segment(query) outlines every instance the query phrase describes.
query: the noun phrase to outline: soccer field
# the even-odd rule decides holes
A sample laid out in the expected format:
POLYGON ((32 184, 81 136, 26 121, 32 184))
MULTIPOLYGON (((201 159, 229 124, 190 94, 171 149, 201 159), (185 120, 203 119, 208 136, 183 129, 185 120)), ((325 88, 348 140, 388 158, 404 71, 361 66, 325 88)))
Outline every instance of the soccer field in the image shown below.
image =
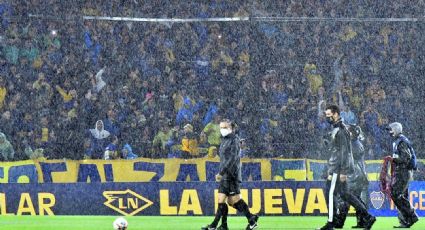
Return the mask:
MULTIPOLYGON (((118 217, 110 216, 19 216, 0 216, 0 229, 10 230, 23 229, 27 230, 30 229, 44 230, 48 229, 63 230, 85 230, 89 229, 98 230, 108 230, 112 229, 112 222, 118 217)), ((129 223, 129 230, 143 229, 150 230, 198 230, 203 226, 211 222, 212 217, 145 217, 126 217, 129 223)), ((259 229, 313 229, 324 224, 327 218, 323 216, 321 217, 261 217, 259 221, 259 229)), ((372 229, 392 229, 393 225, 397 225, 397 218, 379 217, 377 221, 372 229)), ((231 216, 229 219, 229 229, 245 229, 246 221, 244 217, 235 217, 231 216)), ((349 217, 346 222, 345 229, 351 229, 351 226, 355 225, 355 217, 349 217)), ((420 219, 411 229, 425 229, 425 222, 420 219)))

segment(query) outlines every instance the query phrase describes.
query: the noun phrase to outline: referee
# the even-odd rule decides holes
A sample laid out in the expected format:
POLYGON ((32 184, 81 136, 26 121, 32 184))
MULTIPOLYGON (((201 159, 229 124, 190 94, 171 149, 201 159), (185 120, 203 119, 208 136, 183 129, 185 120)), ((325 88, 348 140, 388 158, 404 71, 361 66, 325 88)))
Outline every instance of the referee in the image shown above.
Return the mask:
POLYGON ((347 175, 354 173, 354 162, 351 148, 350 135, 346 127, 343 123, 340 116, 340 109, 335 105, 331 105, 326 108, 325 113, 327 121, 331 124, 333 128, 331 132, 330 157, 328 161, 328 176, 326 186, 327 186, 328 200, 328 222, 318 230, 333 230, 335 226, 335 212, 336 208, 334 204, 334 197, 336 193, 346 202, 354 207, 359 214, 359 216, 363 219, 365 229, 370 229, 376 220, 375 218, 368 213, 364 203, 350 191, 347 189, 347 175))
POLYGON ((239 186, 242 180, 241 176, 240 149, 240 140, 236 133, 236 124, 228 119, 225 119, 220 122, 220 132, 222 136, 221 142, 219 150, 220 162, 219 172, 216 176, 216 180, 219 181, 218 204, 218 208, 213 222, 209 225, 201 229, 204 230, 228 230, 227 220, 228 210, 228 205, 234 208, 245 215, 249 222, 246 228, 248 230, 256 229, 257 227, 258 216, 250 213, 248 206, 245 201, 241 198, 239 186), (221 217, 221 224, 217 229, 217 227, 221 217))

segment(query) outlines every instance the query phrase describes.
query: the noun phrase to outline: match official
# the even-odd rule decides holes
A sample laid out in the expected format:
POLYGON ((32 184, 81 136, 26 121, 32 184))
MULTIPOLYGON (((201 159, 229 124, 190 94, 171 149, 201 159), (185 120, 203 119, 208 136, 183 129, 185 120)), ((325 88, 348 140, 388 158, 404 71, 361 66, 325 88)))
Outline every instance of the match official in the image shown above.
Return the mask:
POLYGON ((336 207, 334 197, 337 193, 346 202, 354 207, 365 223, 365 229, 370 229, 376 220, 375 218, 368 213, 366 207, 347 187, 347 175, 354 173, 354 162, 352 153, 349 133, 340 116, 340 109, 335 105, 331 105, 326 108, 325 113, 327 121, 331 124, 333 128, 330 134, 331 138, 330 149, 330 157, 328 161, 328 176, 326 186, 327 186, 328 200, 328 220, 325 226, 317 229, 322 230, 333 230, 335 226, 335 215, 336 207))
POLYGON ((218 206, 214 221, 209 225, 201 229, 204 230, 227 230, 228 226, 227 222, 228 208, 227 204, 244 214, 248 220, 248 224, 245 230, 252 230, 257 228, 258 216, 250 213, 249 208, 245 201, 241 198, 239 185, 240 185, 242 179, 241 174, 240 149, 240 140, 236 133, 236 124, 228 119, 220 121, 220 131, 222 138, 219 150, 220 163, 219 172, 216 176, 216 180, 219 181, 218 206), (221 217, 221 224, 217 229, 217 227, 221 217))

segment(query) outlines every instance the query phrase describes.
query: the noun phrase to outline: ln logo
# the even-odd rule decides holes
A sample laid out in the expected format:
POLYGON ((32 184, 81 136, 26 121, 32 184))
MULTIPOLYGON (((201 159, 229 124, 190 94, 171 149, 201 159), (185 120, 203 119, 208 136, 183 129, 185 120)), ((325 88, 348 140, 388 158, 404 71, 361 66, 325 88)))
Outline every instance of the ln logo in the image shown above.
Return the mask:
POLYGON ((128 189, 124 191, 104 191, 103 196, 107 199, 104 204, 106 206, 126 216, 132 216, 136 214, 145 209, 153 204, 153 202, 138 194, 128 189))
POLYGON ((380 209, 384 203, 385 199, 385 195, 380 191, 379 192, 373 191, 374 192, 370 193, 370 199, 372 204, 375 209, 380 209))

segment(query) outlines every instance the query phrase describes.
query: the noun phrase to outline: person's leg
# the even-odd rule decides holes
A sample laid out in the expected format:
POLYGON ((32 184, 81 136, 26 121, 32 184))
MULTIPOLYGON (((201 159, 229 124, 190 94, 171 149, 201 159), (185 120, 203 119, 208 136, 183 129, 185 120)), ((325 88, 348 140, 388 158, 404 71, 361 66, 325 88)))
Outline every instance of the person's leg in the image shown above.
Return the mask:
POLYGON ((399 212, 399 219, 401 224, 400 228, 404 225, 408 226, 414 223, 416 218, 416 215, 413 208, 412 208, 408 198, 408 187, 409 177, 406 172, 406 174, 401 173, 397 173, 395 179, 393 186, 392 184, 391 196, 393 201, 399 212))
MULTIPOLYGON (((362 195, 365 190, 365 189, 363 185, 352 185, 354 186, 349 186, 349 190, 351 190, 354 196, 358 198, 360 202, 362 202, 366 208, 367 210, 367 205, 365 201, 366 200, 364 196, 363 198, 362 195)), ((360 212, 356 210, 356 215, 357 225, 352 227, 353 228, 364 228, 364 221, 360 212)), ((367 195, 367 187, 366 190, 365 195, 367 195)))
POLYGON ((237 195, 231 196, 228 198, 229 204, 237 210, 245 215, 248 220, 252 215, 249 210, 249 208, 245 201, 243 200, 239 194, 237 195))
POLYGON ((249 210, 249 208, 246 202, 242 199, 240 195, 239 182, 237 181, 233 181, 230 185, 230 190, 228 200, 228 204, 233 207, 241 213, 243 213, 247 219, 249 223, 247 227, 247 229, 253 229, 257 228, 258 224, 257 226, 258 217, 257 215, 253 215, 249 210))
POLYGON ((219 182, 218 197, 218 205, 216 213, 213 222, 205 227, 201 228, 204 230, 212 230, 216 229, 217 225, 225 212, 227 218, 227 205, 225 202, 227 198, 229 190, 229 184, 227 180, 222 180, 219 182))
POLYGON ((334 227, 334 218, 335 218, 334 214, 336 213, 335 196, 337 193, 337 188, 336 190, 338 178, 338 174, 334 173, 334 174, 328 176, 326 184, 326 192, 325 190, 328 210, 328 218, 327 223, 322 227, 316 229, 320 230, 324 230, 333 229, 334 227))
POLYGON ((340 189, 341 197, 350 205, 354 207, 364 221, 365 223, 365 229, 370 229, 376 220, 376 218, 369 214, 365 204, 357 197, 350 191, 348 190, 346 181, 344 181, 339 183, 340 185, 340 189))
POLYGON ((341 228, 344 226, 346 218, 348 214, 349 208, 350 207, 349 204, 342 199, 338 193, 335 197, 336 201, 337 202, 333 202, 336 204, 336 212, 334 218, 334 226, 337 228, 341 228))
POLYGON ((334 201, 336 193, 337 195, 337 190, 338 174, 334 173, 331 177, 329 181, 328 203, 328 222, 331 223, 333 222, 336 209, 335 200, 334 201))
POLYGON ((226 194, 222 193, 218 193, 218 207, 216 212, 215 217, 213 221, 210 226, 213 227, 217 227, 218 224, 221 218, 223 217, 222 222, 224 218, 227 223, 227 218, 228 208, 226 203, 225 202, 227 197, 226 194), (225 214, 225 218, 224 216, 225 214))

